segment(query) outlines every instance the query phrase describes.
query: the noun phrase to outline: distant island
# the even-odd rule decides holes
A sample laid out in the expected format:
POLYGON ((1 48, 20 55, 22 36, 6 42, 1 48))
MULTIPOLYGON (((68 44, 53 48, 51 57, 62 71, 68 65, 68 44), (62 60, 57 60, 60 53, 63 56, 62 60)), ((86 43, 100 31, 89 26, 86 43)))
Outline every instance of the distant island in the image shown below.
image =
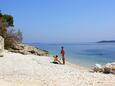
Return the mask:
POLYGON ((115 43, 115 40, 104 40, 103 41, 99 41, 96 43, 115 43))

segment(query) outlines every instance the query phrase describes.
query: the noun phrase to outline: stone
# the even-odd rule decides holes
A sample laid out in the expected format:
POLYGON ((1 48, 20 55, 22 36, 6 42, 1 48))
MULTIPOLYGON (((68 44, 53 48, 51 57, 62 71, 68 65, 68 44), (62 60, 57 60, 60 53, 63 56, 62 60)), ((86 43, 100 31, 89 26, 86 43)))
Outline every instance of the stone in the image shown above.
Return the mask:
POLYGON ((102 66, 99 64, 95 64, 94 68, 93 66, 93 71, 96 72, 102 72, 108 74, 110 73, 115 74, 115 62, 111 63, 108 63, 102 66))
POLYGON ((115 62, 111 63, 109 63, 105 65, 104 72, 107 73, 114 73, 115 75, 115 62))
POLYGON ((111 68, 107 67, 104 68, 104 73, 108 73, 106 74, 111 73, 111 68))
POLYGON ((17 53, 20 53, 25 55, 32 54, 40 56, 47 56, 48 55, 48 51, 37 48, 34 47, 26 44, 19 44, 15 45, 15 47, 9 50, 9 51, 17 53))
POLYGON ((4 38, 0 36, 0 57, 3 57, 4 47, 4 38))
POLYGON ((95 64, 94 68, 93 69, 94 72, 103 72, 104 69, 103 68, 100 64, 95 64))

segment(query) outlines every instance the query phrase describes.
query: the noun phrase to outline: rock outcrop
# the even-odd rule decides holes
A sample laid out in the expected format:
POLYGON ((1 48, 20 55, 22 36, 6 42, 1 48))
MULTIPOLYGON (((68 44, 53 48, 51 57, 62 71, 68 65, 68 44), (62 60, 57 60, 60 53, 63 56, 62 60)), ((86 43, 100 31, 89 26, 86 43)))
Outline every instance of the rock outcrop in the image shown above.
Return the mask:
POLYGON ((0 57, 4 56, 3 55, 4 47, 4 38, 0 36, 0 57))
POLYGON ((93 67, 93 71, 96 72, 111 73, 115 74, 115 62, 111 63, 108 63, 108 64, 101 66, 103 65, 97 64, 93 67))
POLYGON ((93 66, 93 71, 96 72, 103 72, 104 71, 103 67, 99 64, 95 64, 94 68, 93 66))
POLYGON ((48 51, 37 48, 34 47, 26 44, 17 44, 16 46, 11 49, 8 50, 11 52, 20 53, 25 55, 32 54, 42 56, 47 56, 48 55, 48 51))

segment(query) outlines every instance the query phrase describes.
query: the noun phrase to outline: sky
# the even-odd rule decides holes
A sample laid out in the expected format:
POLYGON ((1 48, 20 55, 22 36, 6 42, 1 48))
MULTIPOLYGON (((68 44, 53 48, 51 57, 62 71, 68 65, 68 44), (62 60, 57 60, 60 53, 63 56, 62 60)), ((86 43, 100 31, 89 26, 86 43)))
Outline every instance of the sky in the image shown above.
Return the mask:
POLYGON ((0 0, 0 11, 1 9, 3 13, 6 13, 11 15, 14 17, 14 21, 15 29, 20 29, 23 33, 23 42, 29 43, 33 42, 42 43, 69 43, 88 42, 93 42, 103 40, 115 40, 115 0, 0 0))

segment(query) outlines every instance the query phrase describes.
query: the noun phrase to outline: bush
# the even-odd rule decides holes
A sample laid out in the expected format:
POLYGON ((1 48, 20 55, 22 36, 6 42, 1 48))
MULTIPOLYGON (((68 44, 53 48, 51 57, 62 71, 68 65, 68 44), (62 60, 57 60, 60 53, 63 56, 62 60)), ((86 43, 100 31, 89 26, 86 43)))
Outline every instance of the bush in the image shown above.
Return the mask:
POLYGON ((4 41, 5 43, 5 47, 6 49, 15 47, 17 43, 21 43, 22 41, 22 32, 20 30, 16 31, 12 28, 10 28, 7 32, 6 37, 4 41))
POLYGON ((13 20, 13 16, 5 14, 0 13, 0 34, 4 39, 5 47, 6 49, 13 48, 15 46, 17 45, 15 44, 22 42, 22 32, 20 30, 16 31, 15 31, 13 27, 14 27, 13 23, 14 21, 13 20))

